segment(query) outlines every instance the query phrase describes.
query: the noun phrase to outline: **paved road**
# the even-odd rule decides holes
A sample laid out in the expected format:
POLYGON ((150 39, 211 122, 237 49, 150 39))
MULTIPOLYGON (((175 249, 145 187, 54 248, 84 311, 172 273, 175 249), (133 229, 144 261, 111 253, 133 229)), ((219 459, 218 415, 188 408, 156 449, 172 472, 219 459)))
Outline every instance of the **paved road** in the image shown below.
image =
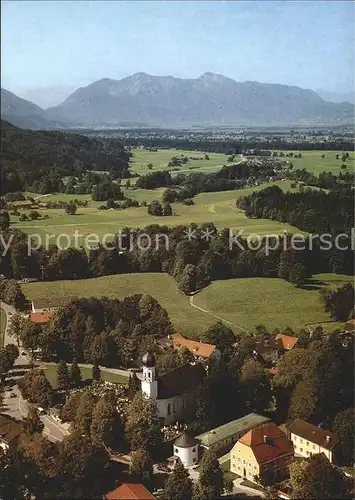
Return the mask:
MULTIPOLYGON (((23 399, 17 386, 14 386, 11 391, 5 391, 3 403, 1 410, 2 413, 7 414, 18 420, 24 420, 22 419, 28 415, 28 402, 23 399)), ((52 441, 61 441, 64 436, 68 434, 68 427, 56 421, 52 415, 41 415, 40 418, 44 425, 44 429, 43 434, 47 436, 52 441)))
MULTIPOLYGON (((3 404, 1 409, 2 413, 10 415, 18 420, 22 420, 28 413, 28 405, 27 401, 23 399, 17 386, 14 386, 12 390, 4 392, 4 397, 3 404)), ((41 415, 41 419, 45 426, 43 432, 51 441, 61 441, 66 434, 68 434, 68 429, 66 424, 61 424, 55 420, 53 416, 49 415, 41 415)), ((11 343, 16 343, 16 340, 9 335, 9 328, 12 315, 16 313, 16 309, 2 301, 0 305, 5 312, 7 316, 4 338, 4 346, 11 343)), ((22 366, 28 365, 30 361, 30 356, 20 349, 20 355, 15 361, 14 368, 10 373, 10 377, 15 380, 18 376, 16 372, 22 366)))
MULTIPOLYGON (((10 336, 9 333, 11 318, 17 311, 14 307, 1 301, 0 304, 1 308, 6 314, 6 323, 4 337, 4 347, 8 344, 16 344, 16 339, 10 336)), ((25 365, 29 363, 31 358, 26 354, 21 354, 24 351, 20 349, 20 353, 19 357, 15 361, 14 365, 25 365)))

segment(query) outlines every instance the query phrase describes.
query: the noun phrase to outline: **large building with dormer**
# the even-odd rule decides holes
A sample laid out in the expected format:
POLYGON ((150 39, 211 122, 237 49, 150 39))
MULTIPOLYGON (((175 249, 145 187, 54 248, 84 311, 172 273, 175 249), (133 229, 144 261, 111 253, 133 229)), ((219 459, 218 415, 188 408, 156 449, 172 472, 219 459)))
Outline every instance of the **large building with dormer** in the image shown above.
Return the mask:
POLYGON ((157 405, 158 412, 162 425, 166 425, 181 421, 193 413, 195 408, 197 391, 201 384, 206 374, 204 367, 200 363, 192 364, 188 363, 159 376, 156 371, 155 355, 149 352, 142 357, 143 371, 141 381, 141 389, 143 394, 155 400, 157 405))

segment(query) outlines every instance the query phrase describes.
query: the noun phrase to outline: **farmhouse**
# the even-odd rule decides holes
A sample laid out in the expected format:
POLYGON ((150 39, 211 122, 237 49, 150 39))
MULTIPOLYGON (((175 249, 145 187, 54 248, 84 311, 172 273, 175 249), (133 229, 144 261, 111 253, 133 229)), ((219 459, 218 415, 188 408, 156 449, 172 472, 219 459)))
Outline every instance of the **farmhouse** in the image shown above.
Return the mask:
POLYGON ((270 421, 270 419, 266 417, 253 413, 250 413, 236 420, 227 423, 223 425, 199 435, 196 438, 202 448, 215 452, 217 456, 221 456, 229 451, 239 438, 249 430, 257 426, 270 421))
POLYGON ((154 500, 157 498, 151 494, 142 484, 138 483, 124 483, 114 490, 106 494, 104 498, 107 500, 154 500))
POLYGON ((179 333, 175 333, 157 341, 161 348, 173 347, 176 351, 182 348, 187 348, 194 356, 198 361, 219 361, 221 356, 219 349, 215 345, 192 340, 186 338, 179 333))
POLYGON ((313 455, 323 453, 328 459, 332 463, 336 462, 336 451, 338 450, 340 443, 338 435, 301 419, 296 419, 287 429, 289 437, 293 443, 296 455, 297 454, 308 458, 313 455))
POLYGON ((255 347, 253 352, 255 356, 262 359, 266 363, 276 363, 279 357, 279 343, 273 339, 269 339, 258 343, 255 347))
POLYGON ((5 451, 9 449, 14 449, 17 445, 20 434, 22 430, 22 423, 6 415, 0 414, 0 447, 5 451))
POLYGON ((63 298, 40 298, 42 299, 37 299, 31 300, 31 309, 33 313, 39 313, 44 312, 53 311, 57 309, 63 305, 63 298))
POLYGON ((355 319, 350 319, 345 325, 345 331, 348 333, 354 333, 355 331, 355 319))
POLYGON ((42 312, 31 312, 30 317, 31 322, 35 323, 36 324, 45 324, 49 322, 52 319, 53 315, 53 311, 44 311, 42 312))
POLYGON ((284 353, 293 349, 297 344, 298 338, 283 334, 278 334, 273 340, 273 338, 257 343, 254 351, 254 355, 262 359, 266 363, 276 363, 280 356, 284 353))
POLYGON ((287 475, 287 466, 294 455, 293 445, 284 432, 279 428, 274 423, 270 422, 254 428, 249 431, 238 440, 231 451, 230 456, 231 472, 235 473, 253 482, 261 482, 265 484, 269 484, 284 479, 287 475))
POLYGON ((291 336, 283 334, 278 334, 275 339, 278 343, 279 345, 279 349, 282 351, 289 351, 293 349, 296 345, 298 341, 298 338, 296 337, 291 336))
POLYGON ((206 373, 203 365, 199 363, 192 365, 188 363, 159 376, 156 373, 155 358, 153 353, 149 352, 142 357, 143 371, 141 381, 141 387, 142 393, 156 401, 158 412, 162 425, 170 424, 174 423, 193 411, 195 407, 196 393, 204 378, 206 373))

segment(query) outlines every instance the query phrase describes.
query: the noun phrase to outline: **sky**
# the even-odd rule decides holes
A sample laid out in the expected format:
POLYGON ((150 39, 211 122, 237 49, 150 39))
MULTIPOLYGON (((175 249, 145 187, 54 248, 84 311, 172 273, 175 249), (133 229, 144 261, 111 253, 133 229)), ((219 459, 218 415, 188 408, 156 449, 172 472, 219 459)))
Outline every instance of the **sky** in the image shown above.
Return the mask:
POLYGON ((208 71, 219 73, 239 81, 250 80, 342 92, 351 91, 354 85, 354 4, 350 1, 270 1, 221 1, 143 2, 66 0, 30 1, 4 0, 2 4, 1 27, 1 86, 15 92, 39 87, 66 86, 80 87, 102 78, 120 79, 136 72, 187 78, 195 78, 208 71))

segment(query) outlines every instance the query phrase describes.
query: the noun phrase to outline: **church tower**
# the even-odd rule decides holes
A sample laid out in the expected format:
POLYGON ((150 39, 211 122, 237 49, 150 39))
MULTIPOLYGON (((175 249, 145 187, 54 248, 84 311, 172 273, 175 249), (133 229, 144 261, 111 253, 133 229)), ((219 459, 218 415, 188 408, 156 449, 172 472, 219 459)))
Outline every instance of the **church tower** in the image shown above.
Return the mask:
POLYGON ((158 382, 156 378, 155 358, 153 353, 149 352, 142 357, 143 373, 141 385, 141 389, 143 394, 154 399, 157 399, 158 393, 158 382))

